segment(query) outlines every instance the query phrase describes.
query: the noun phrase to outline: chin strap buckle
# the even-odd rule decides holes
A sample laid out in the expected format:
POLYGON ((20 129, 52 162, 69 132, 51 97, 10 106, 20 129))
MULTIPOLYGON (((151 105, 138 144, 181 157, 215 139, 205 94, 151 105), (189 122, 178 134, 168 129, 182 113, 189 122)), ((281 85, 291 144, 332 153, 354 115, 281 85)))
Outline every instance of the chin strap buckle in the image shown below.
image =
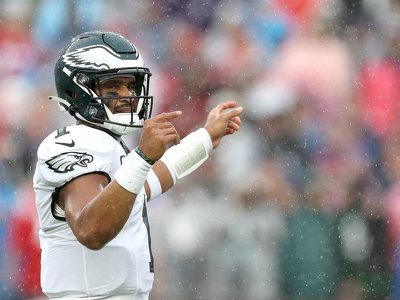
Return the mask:
POLYGON ((67 110, 70 115, 74 116, 76 114, 77 110, 75 106, 74 105, 70 105, 68 108, 68 110, 67 110))

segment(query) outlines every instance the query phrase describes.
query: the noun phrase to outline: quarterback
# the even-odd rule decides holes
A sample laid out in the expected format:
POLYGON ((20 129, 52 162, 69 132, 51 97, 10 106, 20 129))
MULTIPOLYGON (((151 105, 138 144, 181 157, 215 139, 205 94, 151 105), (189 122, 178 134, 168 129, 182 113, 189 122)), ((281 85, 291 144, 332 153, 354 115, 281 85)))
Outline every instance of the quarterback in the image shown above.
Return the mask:
POLYGON ((181 139, 172 122, 182 115, 181 111, 166 112, 152 117, 153 97, 149 95, 151 72, 145 65, 142 57, 137 48, 123 36, 112 32, 92 31, 78 35, 66 45, 57 60, 54 73, 57 96, 48 97, 56 102, 76 119, 76 124, 58 129, 44 139, 37 151, 38 160, 33 180, 40 227, 39 234, 41 250, 41 284, 43 292, 51 299, 148 299, 152 287, 154 268, 146 203, 168 190, 182 178, 197 169, 209 156, 210 152, 219 145, 223 137, 234 133, 240 128, 242 107, 238 107, 234 101, 220 103, 210 111, 204 126, 181 139), (128 149, 121 137, 134 131, 141 130, 138 145, 133 149, 128 149))

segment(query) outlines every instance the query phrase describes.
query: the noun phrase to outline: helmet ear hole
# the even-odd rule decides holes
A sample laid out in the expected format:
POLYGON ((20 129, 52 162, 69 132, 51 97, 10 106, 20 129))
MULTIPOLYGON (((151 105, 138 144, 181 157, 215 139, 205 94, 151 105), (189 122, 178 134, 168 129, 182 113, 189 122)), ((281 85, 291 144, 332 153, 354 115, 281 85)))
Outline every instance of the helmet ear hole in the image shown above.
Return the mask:
POLYGON ((65 92, 70 98, 75 99, 77 98, 77 94, 75 92, 68 90, 65 91, 65 92))

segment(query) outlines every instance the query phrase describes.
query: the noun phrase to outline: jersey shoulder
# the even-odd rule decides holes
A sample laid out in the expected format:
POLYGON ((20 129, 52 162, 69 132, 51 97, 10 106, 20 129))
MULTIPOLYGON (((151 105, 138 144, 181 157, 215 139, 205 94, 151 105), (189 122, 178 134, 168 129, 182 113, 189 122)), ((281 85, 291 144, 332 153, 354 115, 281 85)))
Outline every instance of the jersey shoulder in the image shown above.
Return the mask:
POLYGON ((45 138, 38 148, 38 157, 52 156, 63 152, 84 151, 82 150, 90 151, 94 151, 98 153, 108 153, 114 149, 118 143, 115 139, 108 134, 100 130, 83 125, 75 125, 66 127, 58 129, 45 138))
POLYGON ((59 183, 68 181, 83 174, 94 172, 100 172, 109 174, 112 177, 116 169, 120 166, 122 158, 125 154, 122 147, 117 140, 110 135, 100 130, 83 125, 74 125, 56 130, 43 140, 38 149, 37 155, 38 157, 37 173, 40 174, 41 181, 46 181, 50 182, 54 181, 59 183))

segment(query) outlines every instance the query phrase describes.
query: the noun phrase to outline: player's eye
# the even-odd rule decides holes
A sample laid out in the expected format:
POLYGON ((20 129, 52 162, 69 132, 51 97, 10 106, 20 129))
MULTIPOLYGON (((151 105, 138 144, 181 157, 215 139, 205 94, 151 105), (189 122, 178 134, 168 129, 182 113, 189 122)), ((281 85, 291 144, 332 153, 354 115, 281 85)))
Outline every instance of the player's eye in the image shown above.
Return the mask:
POLYGON ((142 85, 137 83, 133 83, 128 86, 129 91, 133 92, 135 95, 139 96, 141 94, 142 86, 142 85))
POLYGON ((116 90, 120 88, 120 85, 116 84, 111 84, 104 86, 103 89, 108 90, 116 90))

